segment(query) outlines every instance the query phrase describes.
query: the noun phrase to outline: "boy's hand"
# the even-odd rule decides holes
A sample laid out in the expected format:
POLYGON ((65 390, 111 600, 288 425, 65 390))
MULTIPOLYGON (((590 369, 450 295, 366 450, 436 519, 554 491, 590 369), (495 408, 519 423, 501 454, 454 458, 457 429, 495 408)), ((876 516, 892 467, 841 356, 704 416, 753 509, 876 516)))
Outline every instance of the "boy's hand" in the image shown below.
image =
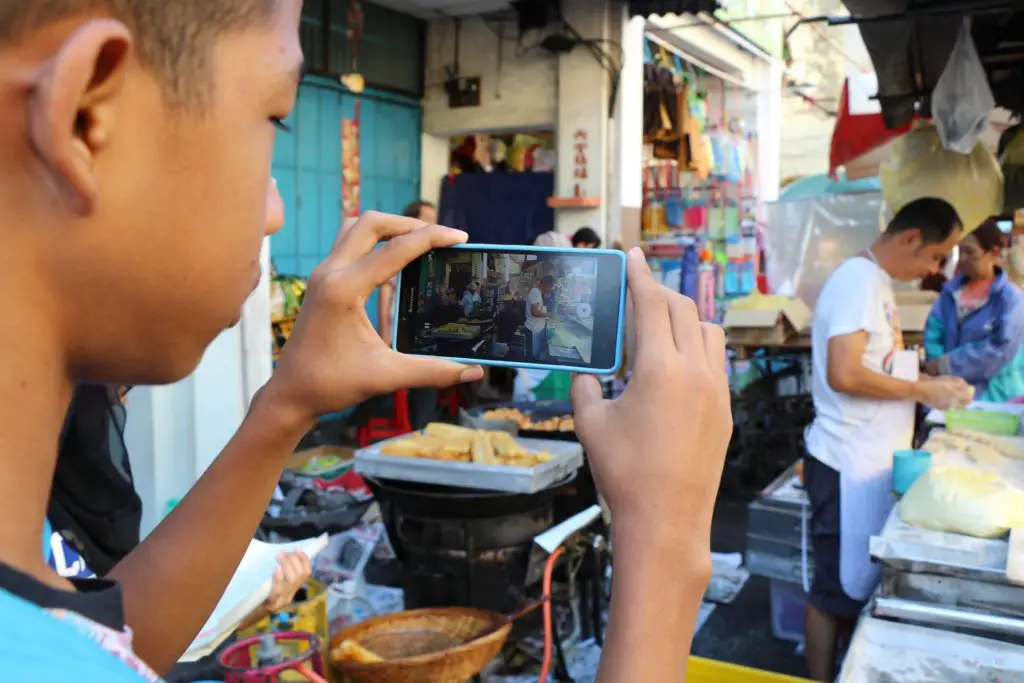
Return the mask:
POLYGON ((368 212, 355 221, 347 222, 326 259, 311 275, 299 318, 281 354, 275 373, 263 392, 278 412, 283 411, 299 422, 309 422, 322 415, 343 410, 369 398, 406 388, 441 387, 479 380, 483 374, 482 368, 437 359, 408 356, 395 352, 381 338, 366 315, 365 303, 373 291, 427 251, 466 242, 466 233, 411 218, 368 212), (378 243, 386 241, 378 250, 378 243))
POLYGON ((700 323, 693 301, 656 283, 641 251, 635 250, 629 253, 628 280, 634 310, 635 362, 632 377, 624 393, 618 400, 604 400, 599 382, 592 376, 577 376, 572 387, 577 429, 588 454, 597 485, 610 507, 617 529, 649 539, 672 532, 709 549, 711 516, 733 427, 727 376, 724 332, 719 327, 700 323))

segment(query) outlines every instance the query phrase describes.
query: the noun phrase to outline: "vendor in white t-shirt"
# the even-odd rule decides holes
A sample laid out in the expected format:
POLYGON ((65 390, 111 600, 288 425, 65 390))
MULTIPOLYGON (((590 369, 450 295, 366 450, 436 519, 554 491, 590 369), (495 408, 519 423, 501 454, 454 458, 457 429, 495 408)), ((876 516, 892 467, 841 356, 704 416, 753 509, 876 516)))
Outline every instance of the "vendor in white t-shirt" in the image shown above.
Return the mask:
POLYGON ((541 361, 546 350, 547 346, 546 334, 547 322, 554 312, 549 310, 544 303, 544 297, 552 292, 554 284, 554 278, 549 275, 544 277, 529 291, 526 301, 526 309, 525 328, 527 339, 527 353, 530 359, 536 362, 541 361))
POLYGON ((878 569, 871 561, 868 548, 869 536, 879 533, 892 508, 891 469, 893 451, 911 447, 916 403, 944 409, 970 402, 970 388, 960 377, 917 378, 918 360, 905 351, 892 286, 893 280, 911 282, 936 272, 963 235, 956 209, 941 199, 923 197, 901 208, 883 234, 864 252, 840 265, 828 280, 816 304, 812 332, 812 393, 816 416, 806 433, 805 485, 811 504, 811 539, 815 565, 805 622, 806 658, 812 679, 831 682, 836 676, 836 655, 840 642, 847 642, 859 613, 878 583, 878 569))

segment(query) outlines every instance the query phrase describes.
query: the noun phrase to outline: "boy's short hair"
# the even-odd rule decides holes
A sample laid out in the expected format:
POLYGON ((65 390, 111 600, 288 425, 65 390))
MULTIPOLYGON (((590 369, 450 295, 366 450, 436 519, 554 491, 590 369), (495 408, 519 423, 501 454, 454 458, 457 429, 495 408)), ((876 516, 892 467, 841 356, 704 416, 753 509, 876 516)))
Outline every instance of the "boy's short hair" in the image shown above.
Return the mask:
POLYGON ((134 36, 136 53, 139 59, 154 75, 161 84, 170 103, 202 106, 208 98, 213 82, 206 70, 215 39, 227 31, 245 28, 269 20, 274 11, 274 0, 0 0, 0 47, 20 41, 34 32, 62 19, 92 12, 107 13, 126 24, 134 36))
POLYGON ((408 204, 403 210, 402 214, 404 217, 419 218, 423 210, 428 208, 430 209, 435 208, 433 203, 426 200, 417 200, 408 204))

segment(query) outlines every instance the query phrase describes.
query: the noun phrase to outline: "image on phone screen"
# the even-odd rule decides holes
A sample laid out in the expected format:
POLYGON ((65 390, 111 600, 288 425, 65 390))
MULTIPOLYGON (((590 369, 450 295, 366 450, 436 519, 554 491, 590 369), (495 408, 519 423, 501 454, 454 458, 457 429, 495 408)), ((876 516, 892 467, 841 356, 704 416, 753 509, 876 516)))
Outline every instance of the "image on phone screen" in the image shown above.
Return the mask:
POLYGON ((403 353, 443 357, 490 365, 537 366, 571 369, 580 372, 614 372, 620 360, 622 306, 624 287, 624 258, 620 252, 598 250, 480 247, 471 246, 431 251, 401 271, 394 345, 403 353))

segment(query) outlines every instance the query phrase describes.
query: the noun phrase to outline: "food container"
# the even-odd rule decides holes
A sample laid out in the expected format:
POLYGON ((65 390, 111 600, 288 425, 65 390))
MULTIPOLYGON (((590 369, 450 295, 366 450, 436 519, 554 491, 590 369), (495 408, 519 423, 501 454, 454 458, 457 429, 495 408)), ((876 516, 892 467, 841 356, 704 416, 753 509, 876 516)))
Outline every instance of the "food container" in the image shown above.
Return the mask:
MULTIPOLYGON (((488 465, 382 454, 381 449, 388 441, 381 442, 356 452, 355 469, 361 475, 383 479, 440 485, 453 487, 529 494, 543 490, 579 470, 583 464, 583 448, 576 442, 519 438, 519 443, 530 451, 542 451, 552 454, 552 460, 530 468, 501 465, 488 465)), ((406 439, 407 435, 392 440, 406 439)))
POLYGON ((952 410, 945 413, 946 426, 949 431, 966 430, 971 430, 995 436, 1015 436, 1020 428, 1021 416, 1012 413, 981 410, 952 410))
POLYGON ((892 479, 892 489, 898 495, 903 496, 918 478, 928 470, 932 461, 932 455, 929 451, 908 449, 895 451, 893 456, 892 479))
POLYGON ((512 420, 496 420, 486 419, 482 416, 489 411, 504 408, 514 408, 535 421, 542 421, 557 417, 573 416, 573 409, 570 401, 550 401, 518 402, 493 404, 466 410, 460 412, 460 425, 473 428, 507 431, 525 438, 578 442, 577 434, 573 431, 522 429, 512 420))

